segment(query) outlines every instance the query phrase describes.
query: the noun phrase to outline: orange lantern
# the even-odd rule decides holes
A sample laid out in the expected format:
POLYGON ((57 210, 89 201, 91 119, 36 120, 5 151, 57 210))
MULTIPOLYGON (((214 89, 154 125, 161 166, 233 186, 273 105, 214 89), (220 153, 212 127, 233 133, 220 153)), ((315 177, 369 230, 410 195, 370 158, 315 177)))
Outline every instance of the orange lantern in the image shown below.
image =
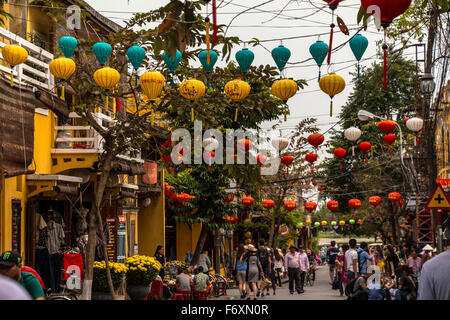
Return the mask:
POLYGON ((290 211, 294 210, 296 207, 296 203, 293 201, 286 201, 285 200, 284 205, 285 210, 290 211))
POLYGON ((317 156, 318 158, 317 154, 313 153, 310 153, 305 156, 306 161, 308 161, 311 165, 311 172, 313 175, 314 171, 313 164, 316 160, 317 162, 317 156))
POLYGON ((273 208, 275 204, 273 200, 268 199, 264 199, 266 200, 263 200, 262 205, 265 209, 269 210, 273 208))
POLYGON ((324 135, 323 135, 319 133, 314 133, 310 135, 309 135, 307 139, 309 144, 313 146, 313 147, 317 149, 324 141, 324 135))
POLYGON ((382 201, 381 197, 377 196, 373 196, 369 198, 369 204, 374 207, 374 215, 376 218, 376 213, 375 208, 379 205, 380 205, 382 201))
POLYGON ((314 201, 309 201, 305 203, 305 209, 309 212, 310 212, 314 211, 317 207, 317 203, 313 202, 314 201))
POLYGON ((361 206, 361 201, 358 199, 353 199, 349 200, 348 204, 350 208, 354 210, 354 218, 356 218, 356 210, 358 210, 361 206))
POLYGON ((288 176, 289 175, 288 168, 289 165, 292 164, 292 163, 294 159, 292 156, 288 155, 287 156, 283 156, 281 159, 281 162, 287 167, 287 171, 286 176, 288 176))

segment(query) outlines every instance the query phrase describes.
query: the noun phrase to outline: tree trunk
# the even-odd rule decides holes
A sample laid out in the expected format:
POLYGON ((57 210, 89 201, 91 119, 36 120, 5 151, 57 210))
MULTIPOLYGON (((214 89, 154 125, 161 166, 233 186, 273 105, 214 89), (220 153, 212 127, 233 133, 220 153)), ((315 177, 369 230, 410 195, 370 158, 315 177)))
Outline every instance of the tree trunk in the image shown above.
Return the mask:
POLYGON ((270 226, 269 233, 269 245, 270 247, 274 247, 275 245, 274 239, 275 227, 275 218, 279 213, 280 208, 278 204, 277 204, 274 209, 273 213, 271 216, 270 226))
POLYGON ((95 258, 95 249, 97 237, 96 233, 97 229, 96 216, 93 210, 89 213, 88 226, 88 241, 86 246, 84 275, 82 296, 81 299, 84 300, 91 300, 91 294, 93 275, 93 262, 95 258))
POLYGON ((192 265, 196 265, 198 262, 199 257, 203 249, 207 236, 208 232, 207 228, 205 224, 202 224, 202 226, 200 234, 196 247, 193 257, 192 261, 192 265))

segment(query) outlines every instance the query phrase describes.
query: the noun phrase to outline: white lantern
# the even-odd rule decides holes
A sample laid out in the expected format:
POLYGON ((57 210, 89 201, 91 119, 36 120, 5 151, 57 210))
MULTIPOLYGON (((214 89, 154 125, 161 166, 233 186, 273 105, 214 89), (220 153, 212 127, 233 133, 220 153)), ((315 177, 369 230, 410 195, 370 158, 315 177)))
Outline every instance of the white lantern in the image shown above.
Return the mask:
POLYGON ((355 141, 359 139, 361 135, 361 130, 355 127, 350 127, 344 131, 344 135, 347 140, 351 141, 355 141))
POLYGON ((411 131, 416 133, 422 130, 423 126, 423 120, 419 118, 415 117, 410 119, 406 122, 406 124, 407 128, 411 131))
POLYGON ((281 137, 277 137, 273 139, 272 142, 273 147, 278 150, 282 150, 286 148, 289 144, 289 140, 285 138, 281 137))
POLYGON ((213 138, 206 138, 208 139, 204 139, 202 144, 204 149, 209 152, 217 149, 219 145, 219 141, 213 138))

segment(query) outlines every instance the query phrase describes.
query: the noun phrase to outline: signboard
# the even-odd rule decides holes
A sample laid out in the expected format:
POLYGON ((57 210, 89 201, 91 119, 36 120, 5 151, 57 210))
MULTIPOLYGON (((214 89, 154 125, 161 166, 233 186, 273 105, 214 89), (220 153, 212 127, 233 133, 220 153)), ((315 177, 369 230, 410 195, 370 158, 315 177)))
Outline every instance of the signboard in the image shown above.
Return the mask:
POLYGON ((433 192, 426 205, 427 210, 428 209, 450 209, 450 201, 442 187, 441 184, 436 184, 435 190, 433 192))
POLYGON ((287 226, 288 225, 281 225, 280 227, 280 231, 281 235, 285 235, 288 234, 289 230, 287 226))
POLYGON ((117 260, 117 254, 116 256, 117 248, 117 236, 116 219, 112 218, 113 219, 106 219, 109 236, 109 238, 107 244, 107 252, 109 261, 116 262, 117 260))
POLYGON ((450 179, 444 178, 446 179, 437 178, 436 181, 436 183, 441 185, 442 187, 446 188, 450 186, 450 179))

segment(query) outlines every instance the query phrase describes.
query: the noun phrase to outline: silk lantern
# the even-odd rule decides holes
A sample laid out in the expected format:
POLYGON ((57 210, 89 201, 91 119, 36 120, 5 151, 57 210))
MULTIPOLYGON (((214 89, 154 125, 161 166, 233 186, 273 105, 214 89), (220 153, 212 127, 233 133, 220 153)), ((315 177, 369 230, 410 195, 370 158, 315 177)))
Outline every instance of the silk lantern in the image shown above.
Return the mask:
POLYGON ((199 53, 198 57, 203 67, 203 68, 207 74, 207 88, 210 88, 209 75, 213 70, 214 66, 216 63, 218 59, 218 54, 213 50, 204 50, 199 53), (208 59, 208 52, 209 54, 209 62, 208 59))
POLYGON ((390 120, 382 120, 384 121, 380 121, 377 125, 378 129, 385 134, 388 134, 394 131, 396 126, 396 124, 394 121, 390 120))
POLYGON ((415 146, 419 143, 418 136, 419 132, 421 131, 423 127, 423 123, 424 123, 422 119, 415 117, 412 118, 406 121, 406 125, 408 129, 414 133, 416 137, 415 142, 415 146))
POLYGON ((97 42, 97 43, 93 45, 92 49, 100 65, 104 66, 107 60, 110 56, 112 52, 112 47, 108 43, 101 41, 103 42, 97 42))
POLYGON ((313 166, 314 162, 316 162, 318 157, 317 154, 313 153, 310 153, 305 156, 305 160, 311 164, 311 174, 315 173, 314 172, 314 168, 313 166))
MULTIPOLYGON (((345 149, 341 148, 337 148, 334 150, 334 154, 337 158, 341 159, 345 157, 347 153, 347 151, 345 149)), ((340 170, 342 170, 342 160, 340 160, 340 170)))
MULTIPOLYGON (((193 79, 186 80, 182 82, 179 88, 179 91, 182 96, 187 99, 192 101, 194 103, 205 94, 206 88, 203 82, 193 78, 193 79)), ((192 105, 191 110, 191 121, 194 122, 194 108, 192 105)))
POLYGON ((308 226, 311 225, 312 221, 309 219, 308 218, 305 222, 308 226))
MULTIPOLYGON (((117 86, 120 80, 120 73, 115 69, 108 67, 104 67, 102 68, 97 70, 94 74, 94 80, 96 84, 103 88, 108 92, 108 90, 112 89, 117 86)), ((108 94, 106 97, 105 109, 108 109, 109 99, 108 94)))
MULTIPOLYGON (((369 152, 372 146, 369 142, 365 141, 359 144, 359 148, 362 152, 366 153, 369 152)), ((367 158, 367 154, 365 154, 365 163, 369 162, 368 161, 367 158)))
POLYGON ((234 200, 234 195, 230 193, 226 195, 225 196, 223 200, 225 201, 223 202, 230 203, 234 200))
POLYGON ((308 143, 312 146, 317 149, 324 141, 324 135, 319 133, 312 133, 314 134, 309 135, 307 139, 308 143))
POLYGON ((391 149, 390 145, 395 142, 396 138, 396 135, 392 134, 388 134, 384 136, 384 140, 387 144, 388 145, 389 155, 391 155, 391 149))
POLYGON ((294 80, 288 79, 281 79, 279 80, 274 82, 271 87, 271 91, 273 95, 277 97, 283 101, 285 105, 284 112, 284 120, 287 121, 287 110, 288 108, 287 103, 288 99, 289 99, 295 95, 298 90, 298 86, 296 82, 294 80))
POLYGON ((285 210, 290 211, 294 210, 295 209, 297 205, 296 202, 292 201, 286 201, 285 200, 284 205, 285 210))
POLYGON ((352 51, 354 55, 358 62, 357 67, 357 77, 360 78, 360 61, 366 50, 368 46, 368 39, 362 35, 360 34, 356 34, 350 41, 349 43, 352 51))
POLYGON ((316 203, 312 201, 309 201, 305 203, 305 209, 309 212, 311 213, 313 211, 317 208, 317 203, 316 203))
POLYGON ((316 222, 314 223, 315 227, 319 227, 320 226, 320 222, 316 222))
POLYGON ((242 203, 246 208, 247 206, 247 217, 248 215, 248 208, 253 205, 254 201, 254 199, 253 198, 249 196, 244 196, 246 197, 243 197, 241 201, 242 201, 242 203))
POLYGON ((337 10, 338 5, 342 0, 323 0, 329 4, 329 8, 332 10, 332 14, 330 28, 331 28, 330 33, 329 47, 327 63, 329 66, 331 63, 331 56, 333 39, 334 29, 335 26, 334 21, 334 15, 336 8, 337 10))
POLYGON ((275 204, 273 200, 269 199, 266 199, 262 201, 262 205, 265 209, 269 210, 273 208, 275 204))
POLYGON ((321 225, 324 226, 326 226, 328 224, 327 221, 323 220, 322 222, 321 220, 321 225))
POLYGON ((339 206, 339 203, 338 202, 334 200, 331 200, 327 202, 327 208, 332 212, 333 220, 334 218, 334 212, 338 210, 339 206))
MULTIPOLYGON (((76 65, 74 61, 72 59, 64 57, 60 57, 51 61, 49 65, 49 70, 53 76, 54 76, 61 79, 66 80, 71 76, 73 75, 76 69, 76 65)), ((64 86, 65 85, 62 85, 61 90, 61 99, 65 101, 64 86)))
POLYGON ((331 99, 330 102, 330 117, 332 117, 333 111, 333 100, 334 96, 342 92, 345 88, 346 84, 344 78, 334 73, 325 76, 320 79, 319 84, 320 89, 325 93, 329 95, 331 99))
POLYGON ((246 82, 239 79, 235 79, 226 83, 225 88, 225 94, 232 100, 237 104, 235 111, 235 114, 234 121, 237 122, 238 118, 239 103, 249 95, 251 89, 249 84, 246 82))
MULTIPOLYGON (((149 71, 140 76, 140 85, 148 99, 154 100, 160 97, 164 84, 165 79, 163 75, 156 71, 149 71)), ((151 115, 151 126, 155 125, 154 124, 154 110, 152 106, 151 115)))
POLYGON ((319 68, 318 81, 320 81, 321 77, 321 67, 328 53, 329 46, 327 44, 322 41, 318 40, 318 41, 311 45, 309 49, 310 54, 311 54, 319 68))
POLYGON ((337 224, 337 222, 335 221, 331 221, 331 225, 334 226, 338 225, 337 224))
POLYGON ((293 162, 294 158, 292 156, 288 155, 281 157, 281 161, 286 167, 286 171, 287 169, 286 176, 290 175, 289 174, 288 167, 293 162))
POLYGON ((376 14, 380 16, 375 17, 380 19, 384 30, 384 39, 383 50, 384 56, 383 79, 383 87, 385 91, 387 88, 387 49, 388 47, 386 43, 386 30, 395 18, 399 16, 405 12, 409 7, 411 3, 411 0, 361 0, 361 4, 365 11, 371 14, 376 14))
POLYGON ((78 43, 77 39, 71 36, 62 36, 58 41, 58 45, 61 50, 66 58, 71 58, 73 55, 75 50, 76 50, 78 43))
MULTIPOLYGON (((350 127, 344 131, 344 135, 346 139, 352 142, 354 142, 358 140, 361 136, 362 133, 361 130, 355 127, 350 127)), ((352 147, 352 155, 355 156, 354 148, 354 144, 352 147)))
POLYGON ((145 49, 139 46, 135 45, 134 45, 127 50, 126 54, 129 60, 133 67, 135 75, 135 87, 139 86, 138 85, 138 78, 137 71, 140 67, 144 59, 145 59, 146 53, 145 49))
POLYGON ((280 45, 272 50, 271 54, 280 72, 281 73, 289 59, 291 55, 291 54, 290 50, 282 45, 280 45))
POLYGON ((393 211, 395 214, 395 207, 397 203, 401 200, 401 194, 397 192, 396 192, 389 193, 388 198, 388 199, 393 205, 393 211))
POLYGON ((341 220, 340 222, 339 220, 339 225, 342 226, 346 225, 345 224, 345 221, 341 220))
POLYGON ((243 73, 247 73, 248 70, 254 60, 255 55, 252 51, 247 48, 243 48, 243 49, 236 52, 235 57, 239 65, 241 70, 243 73))
POLYGON ((10 80, 11 78, 11 80, 10 84, 12 88, 14 85, 14 78, 13 69, 15 66, 26 62, 28 58, 28 51, 24 48, 17 44, 13 44, 11 45, 7 45, 3 47, 2 52, 3 59, 10 65, 11 71, 10 80))

